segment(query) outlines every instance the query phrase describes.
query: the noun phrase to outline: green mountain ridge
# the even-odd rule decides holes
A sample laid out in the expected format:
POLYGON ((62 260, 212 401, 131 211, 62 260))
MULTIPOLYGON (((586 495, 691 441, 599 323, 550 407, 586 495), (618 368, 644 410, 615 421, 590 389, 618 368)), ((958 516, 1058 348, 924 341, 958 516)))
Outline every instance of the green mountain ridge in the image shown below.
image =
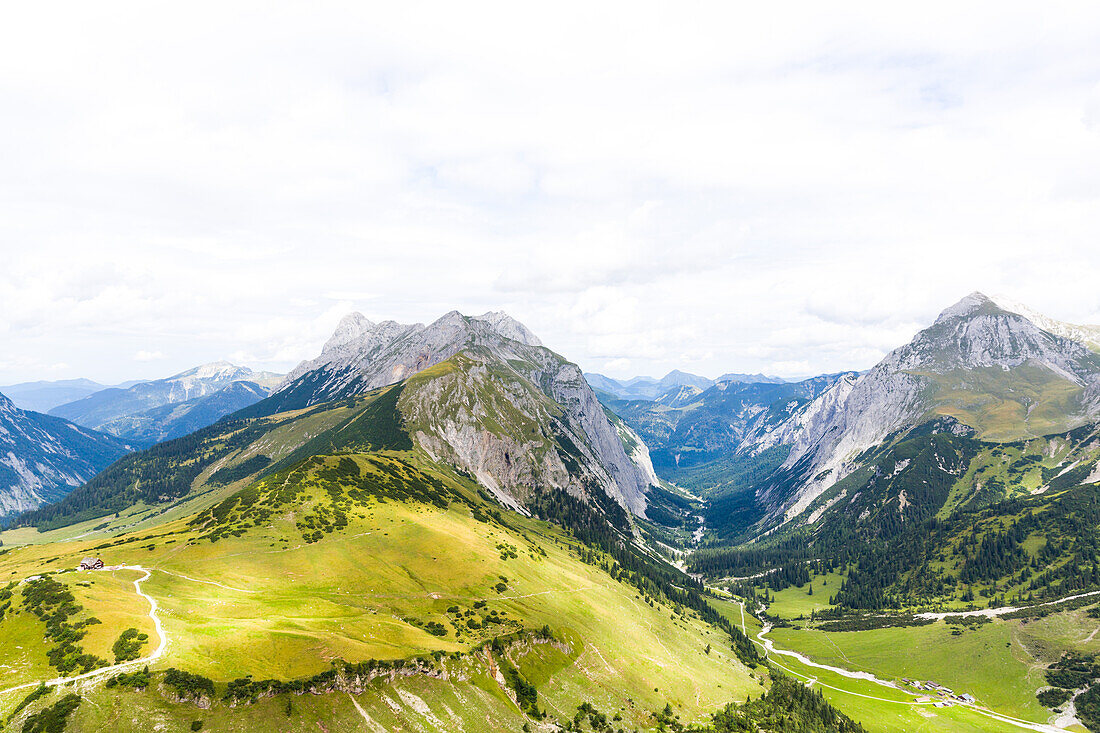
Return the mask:
POLYGON ((560 491, 591 501, 620 498, 605 487, 617 485, 586 430, 587 418, 602 420, 615 445, 602 447, 605 454, 617 448, 624 463, 629 462, 617 435, 600 409, 599 414, 576 417, 577 412, 589 409, 582 390, 572 391, 572 366, 540 348, 534 362, 514 360, 504 363, 477 349, 463 352, 394 386, 311 408, 266 414, 281 404, 277 398, 259 403, 219 423, 123 459, 60 502, 19 518, 19 523, 49 530, 132 509, 138 504, 156 512, 196 494, 216 493, 224 476, 241 466, 256 466, 255 474, 241 474, 237 479, 261 477, 314 454, 384 448, 411 449, 415 443, 432 456, 474 476, 504 504, 525 512, 537 486, 540 491, 560 491), (534 380, 572 401, 567 408, 554 400, 534 380), (259 455, 271 462, 256 464, 259 455))
MULTIPOLYGON (((417 450, 366 449, 361 441, 358 450, 312 456, 251 483, 188 518, 113 537, 18 548, 0 555, 0 573, 19 575, 69 567, 90 551, 119 564, 151 567, 145 589, 163 609, 168 652, 147 674, 122 675, 107 688, 83 686, 81 694, 97 704, 77 708, 70 729, 144 730, 149 712, 178 726, 196 718, 234 729, 360 724, 365 718, 387 726, 409 721, 476 729, 479 721, 516 731, 548 718, 565 724, 580 706, 650 729, 657 713, 671 702, 685 721, 703 722, 728 701, 764 691, 739 658, 758 664, 752 645, 713 610, 677 571, 633 547, 628 537, 603 524, 595 545, 579 541, 586 522, 603 523, 599 509, 580 502, 560 504, 556 514, 578 532, 502 510, 477 483, 417 450)), ((55 576, 78 624, 95 613, 106 633, 73 641, 93 669, 104 642, 130 625, 142 630, 141 599, 115 590, 110 604, 102 594, 120 572, 55 576)), ((27 609, 27 591, 17 586, 0 621, 0 642, 17 640, 34 651, 0 674, 4 686, 34 677, 46 650, 32 639, 38 622, 27 609)), ((59 699, 48 697, 19 713, 21 720, 59 699)), ((355 441, 378 440, 378 427, 365 427, 355 441)), ((365 403, 376 406, 399 391, 391 388, 365 403)), ((19 699, 0 694, 5 713, 19 699)))

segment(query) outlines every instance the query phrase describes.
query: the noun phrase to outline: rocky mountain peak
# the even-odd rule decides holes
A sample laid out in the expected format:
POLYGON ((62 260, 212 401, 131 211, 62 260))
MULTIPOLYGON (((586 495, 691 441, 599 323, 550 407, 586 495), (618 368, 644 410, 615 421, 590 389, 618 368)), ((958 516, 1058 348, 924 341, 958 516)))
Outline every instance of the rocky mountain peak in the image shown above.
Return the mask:
POLYGON ((404 325, 389 321, 363 329, 365 319, 345 318, 339 340, 316 359, 301 363, 260 408, 268 414, 361 395, 382 387, 403 382, 397 406, 414 441, 433 457, 466 470, 505 505, 521 508, 533 485, 551 486, 577 496, 589 495, 595 487, 629 510, 642 515, 646 506, 647 477, 626 453, 622 441, 576 366, 545 348, 529 329, 502 311, 469 317, 453 310, 427 325, 404 325), (431 370, 449 359, 450 369, 431 370))
POLYGON ((474 316, 475 320, 488 324, 494 331, 507 338, 531 346, 543 346, 542 342, 523 324, 513 318, 502 310, 488 312, 479 316, 474 316))
POLYGON ((235 380, 250 375, 253 371, 246 367, 237 366, 223 359, 198 366, 167 378, 169 380, 195 379, 200 380, 235 380))
POLYGON ((939 323, 955 319, 969 317, 978 313, 998 309, 997 305, 992 299, 980 292, 974 291, 940 313, 934 323, 939 323))
POLYGON ((1095 374, 1100 363, 1083 343, 1047 331, 1022 314, 1002 308, 992 299, 976 291, 941 313, 932 326, 918 333, 910 343, 895 350, 875 369, 920 371, 942 374, 955 370, 994 367, 1009 369, 1028 363, 1041 365, 1062 377, 1081 384, 1095 374))
POLYGON ((820 493, 855 469, 859 454, 889 438, 933 418, 946 415, 981 435, 988 434, 1001 439, 1019 439, 1068 429, 1100 415, 1100 357, 1080 341, 1047 331, 1025 315, 1006 309, 981 292, 974 292, 943 311, 932 325, 916 334, 912 341, 894 350, 863 376, 842 380, 765 436, 763 445, 785 444, 792 448, 785 465, 788 469, 804 459, 806 478, 784 508, 787 519, 799 514, 820 493), (1043 416, 1048 413, 1062 416, 1053 422, 1043 416), (1051 395, 1063 395, 1061 402, 1051 402, 1051 395))
POLYGON ((1100 352, 1100 325, 1080 325, 1057 320, 1035 310, 1028 306, 1003 296, 996 295, 991 298, 1000 308, 1023 316, 1040 328, 1050 333, 1082 343, 1092 350, 1100 352))
POLYGON ((340 321, 336 329, 323 348, 322 353, 332 351, 346 344, 361 338, 375 329, 377 325, 358 312, 353 312, 344 316, 340 321))
POLYGON ((287 392, 296 389, 293 384, 306 375, 314 372, 316 384, 311 382, 311 404, 395 383, 447 359, 476 342, 482 347, 501 348, 504 339, 535 347, 543 345, 528 328, 502 311, 490 312, 480 316, 468 317, 455 310, 445 314, 426 326, 418 323, 409 325, 387 320, 376 324, 356 312, 344 317, 318 357, 302 363, 289 374, 276 392, 287 392))

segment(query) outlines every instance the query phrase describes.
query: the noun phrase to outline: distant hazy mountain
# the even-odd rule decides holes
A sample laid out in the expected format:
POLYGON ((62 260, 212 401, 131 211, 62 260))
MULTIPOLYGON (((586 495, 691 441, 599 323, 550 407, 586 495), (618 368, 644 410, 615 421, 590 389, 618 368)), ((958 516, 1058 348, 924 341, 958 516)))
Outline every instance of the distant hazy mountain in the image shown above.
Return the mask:
POLYGON ((261 399, 282 379, 281 375, 256 371, 222 361, 203 365, 164 379, 138 383, 128 388, 107 388, 78 400, 53 408, 49 414, 125 438, 143 442, 181 435, 180 430, 208 425, 224 415, 261 399), (236 390, 220 399, 205 399, 238 383, 250 383, 250 387, 236 390))
POLYGON ((792 381, 781 378, 759 374, 726 373, 717 378, 716 382, 756 383, 763 383, 780 384, 792 381))
POLYGON ((115 437, 77 426, 62 419, 20 409, 0 393, 0 516, 35 508, 46 502, 58 500, 129 451, 129 446, 115 437))
POLYGON ((223 417, 253 404, 267 397, 271 390, 247 381, 236 381, 218 391, 182 402, 164 405, 131 415, 119 418, 102 426, 102 430, 113 435, 125 436, 129 440, 146 445, 186 435, 212 424, 223 417))
POLYGON ((618 397, 622 394, 623 388, 623 384, 612 378, 596 373, 584 373, 584 377, 591 387, 598 391, 606 393, 614 397, 618 397))
POLYGON ((705 390, 692 386, 675 387, 654 400, 628 399, 609 399, 607 391, 603 392, 606 405, 635 430, 648 446, 654 465, 668 480, 685 481, 694 468, 712 461, 726 459, 752 444, 769 430, 789 419, 791 415, 826 391, 844 375, 818 376, 801 382, 744 382, 724 380, 705 390))
POLYGON ((675 399, 680 387, 689 387, 698 392, 702 392, 721 382, 752 384, 783 384, 789 381, 781 378, 757 374, 726 373, 715 380, 674 369, 661 379, 645 376, 637 376, 628 380, 619 380, 596 373, 586 373, 585 378, 593 388, 617 399, 632 400, 657 400, 664 401, 675 399))
POLYGON ((638 399, 653 400, 679 387, 688 386, 702 390, 714 386, 715 380, 677 370, 673 370, 659 380, 648 376, 638 376, 626 381, 617 380, 597 373, 585 373, 585 378, 592 387, 620 399, 638 399))
POLYGON ((106 386, 87 379, 79 379, 27 382, 0 387, 0 391, 8 397, 14 405, 21 409, 45 413, 57 406, 78 400, 107 388, 106 386))

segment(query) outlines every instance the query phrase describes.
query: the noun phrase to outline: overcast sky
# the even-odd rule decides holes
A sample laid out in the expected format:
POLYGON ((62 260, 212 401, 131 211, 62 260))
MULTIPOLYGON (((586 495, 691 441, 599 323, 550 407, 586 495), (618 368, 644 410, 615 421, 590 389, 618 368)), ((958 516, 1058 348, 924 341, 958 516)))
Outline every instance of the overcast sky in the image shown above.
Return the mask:
POLYGON ((874 3, 840 12, 833 4, 556 3, 359 3, 294 10, 271 3, 9 4, 0 35, 0 383, 83 376, 105 382, 161 377, 216 358, 282 371, 316 354, 342 314, 358 309, 374 320, 429 321, 454 308, 470 314, 503 308, 584 369, 625 377, 679 368, 711 376, 730 371, 799 375, 867 367, 973 289, 1003 294, 1063 320, 1100 323, 1100 3, 874 3))

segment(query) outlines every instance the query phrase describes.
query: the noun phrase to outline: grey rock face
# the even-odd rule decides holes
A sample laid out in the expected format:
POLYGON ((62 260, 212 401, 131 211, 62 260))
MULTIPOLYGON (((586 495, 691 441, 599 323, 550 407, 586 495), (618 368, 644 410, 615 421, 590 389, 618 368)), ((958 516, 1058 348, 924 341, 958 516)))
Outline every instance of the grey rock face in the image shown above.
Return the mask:
POLYGON ((784 444, 792 447, 784 467, 806 466, 804 479, 794 495, 760 497, 772 511, 788 520, 800 514, 815 498, 857 467, 856 456, 900 430, 910 428, 929 415, 936 376, 993 368, 1007 373, 1024 366, 1046 370, 1053 376, 1082 388, 1081 415, 1067 417, 1082 421, 1100 416, 1100 358, 1081 342, 1046 331, 1021 314, 1003 309, 981 293, 973 293, 944 311, 930 327, 918 333, 910 343, 896 349, 863 376, 849 375, 758 440, 761 447, 784 444))
POLYGON ((1031 362, 1042 366, 1070 381, 1081 385, 1094 378, 1100 368, 1100 359, 1082 343, 1044 330, 1022 315, 1002 309, 990 299, 979 293, 973 293, 942 313, 931 327, 917 334, 913 341, 889 354, 880 366, 894 370, 922 370, 942 374, 955 369, 975 369, 985 367, 999 367, 1006 370, 1031 362))
POLYGON ((18 409, 4 396, 0 394, 0 516, 28 510, 62 497, 129 451, 129 446, 107 435, 78 426, 61 419, 18 409))
POLYGON ((523 324, 511 317, 503 311, 486 312, 480 316, 474 316, 473 319, 484 323, 492 330, 508 339, 530 346, 543 346, 542 342, 523 324))
POLYGON ((621 442, 579 369, 545 347, 525 326, 501 311, 468 318, 455 310, 427 326, 386 321, 376 325, 357 313, 345 317, 319 357, 296 367, 272 397, 281 410, 344 398, 408 379, 399 406, 418 444, 428 453, 470 472, 505 504, 520 509, 536 486, 560 489, 582 498, 599 489, 636 515, 644 513, 648 479, 643 470, 627 456, 621 442), (438 374, 427 371, 449 359, 453 367, 438 374))

